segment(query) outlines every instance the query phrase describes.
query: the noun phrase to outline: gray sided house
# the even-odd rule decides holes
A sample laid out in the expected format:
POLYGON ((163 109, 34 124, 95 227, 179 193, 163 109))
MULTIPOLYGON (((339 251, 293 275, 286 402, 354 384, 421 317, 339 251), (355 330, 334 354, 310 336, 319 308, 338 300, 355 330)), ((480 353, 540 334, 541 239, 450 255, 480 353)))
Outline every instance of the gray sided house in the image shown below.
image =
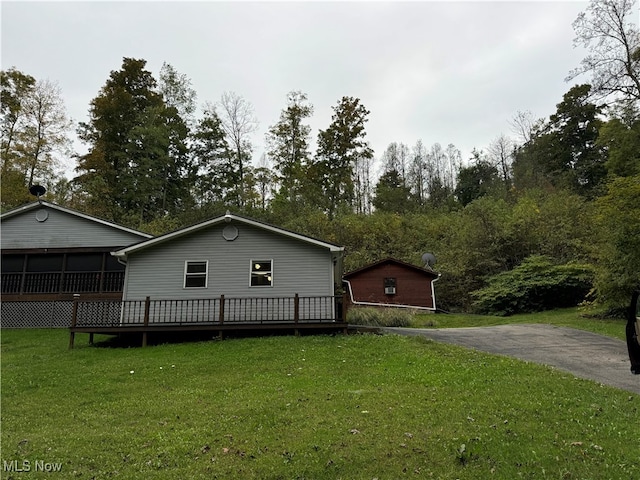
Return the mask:
POLYGON ((146 317, 149 323, 261 322, 278 321, 336 319, 335 288, 341 283, 343 247, 319 240, 238 215, 229 213, 195 225, 123 248, 112 253, 118 260, 126 264, 121 323, 142 322, 141 313, 128 311, 127 304, 136 305, 148 298, 152 301, 146 317))
POLYGON ((151 238, 151 236, 113 223, 44 201, 37 201, 9 211, 0 216, 0 240, 2 267, 2 327, 68 327, 71 322, 72 301, 75 294, 98 299, 121 298, 124 279, 124 267, 109 253, 130 244, 151 238))

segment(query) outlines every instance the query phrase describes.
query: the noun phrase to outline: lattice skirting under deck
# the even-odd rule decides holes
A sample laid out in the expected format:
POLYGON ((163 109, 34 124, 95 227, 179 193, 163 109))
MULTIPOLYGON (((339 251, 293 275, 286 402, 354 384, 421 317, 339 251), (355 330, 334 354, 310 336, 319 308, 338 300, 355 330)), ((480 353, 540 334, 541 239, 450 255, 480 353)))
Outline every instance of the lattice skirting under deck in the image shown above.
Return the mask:
POLYGON ((0 324, 1 328, 67 328, 71 326, 73 301, 22 301, 18 302, 0 302, 0 324))

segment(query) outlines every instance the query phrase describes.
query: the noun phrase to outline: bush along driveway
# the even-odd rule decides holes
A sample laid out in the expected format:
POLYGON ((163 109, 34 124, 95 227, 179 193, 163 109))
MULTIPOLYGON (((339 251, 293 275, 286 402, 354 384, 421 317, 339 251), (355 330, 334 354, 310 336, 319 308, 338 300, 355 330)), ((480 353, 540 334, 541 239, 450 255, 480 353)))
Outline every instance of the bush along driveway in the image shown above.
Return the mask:
POLYGON ((386 332, 407 335, 421 335, 436 341, 453 344, 486 352, 514 357, 523 360, 548 365, 580 377, 635 393, 640 395, 640 376, 631 374, 626 344, 620 340, 585 331, 570 328, 539 324, 518 324, 481 327, 426 329, 402 328, 381 328, 386 332))

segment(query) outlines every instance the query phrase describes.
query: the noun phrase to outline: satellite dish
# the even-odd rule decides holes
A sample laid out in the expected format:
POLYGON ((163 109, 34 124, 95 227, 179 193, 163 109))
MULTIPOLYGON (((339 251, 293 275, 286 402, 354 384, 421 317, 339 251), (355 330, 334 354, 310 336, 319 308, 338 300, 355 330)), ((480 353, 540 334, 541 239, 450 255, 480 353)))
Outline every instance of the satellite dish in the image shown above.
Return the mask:
POLYGON ((38 198, 46 193, 46 188, 40 185, 32 185, 29 189, 30 193, 38 198))
POLYGON ((436 263, 436 257, 431 253, 424 253, 422 256, 422 260, 425 266, 430 268, 434 266, 436 263))

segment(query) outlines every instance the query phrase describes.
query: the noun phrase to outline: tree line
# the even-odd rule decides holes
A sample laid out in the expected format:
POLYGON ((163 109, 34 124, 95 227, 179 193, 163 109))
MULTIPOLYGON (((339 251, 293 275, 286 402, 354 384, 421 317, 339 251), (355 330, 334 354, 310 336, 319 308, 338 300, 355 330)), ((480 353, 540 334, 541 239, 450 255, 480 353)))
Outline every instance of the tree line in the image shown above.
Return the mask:
POLYGON ((369 111, 357 97, 344 96, 334 105, 330 125, 317 133, 315 152, 311 151, 311 129, 307 123, 314 109, 303 91, 291 91, 279 116, 267 129, 265 152, 256 166, 251 138, 258 126, 251 103, 235 92, 224 92, 217 102, 204 102, 201 116, 196 119, 197 95, 188 77, 165 62, 156 79, 142 59, 124 58, 120 69, 113 71, 89 106, 89 121, 77 124, 77 135, 89 149, 85 154, 75 154, 76 176, 68 180, 57 173, 59 158, 70 154, 70 129, 59 87, 48 81, 40 81, 14 68, 1 72, 2 114, 2 210, 30 201, 27 188, 34 183, 47 184, 51 201, 157 235, 219 214, 228 209, 347 246, 347 270, 390 255, 416 264, 425 251, 436 253, 442 278, 438 285, 441 307, 472 311, 498 276, 524 268, 542 278, 552 271, 561 276, 572 270, 582 278, 587 267, 593 279, 588 297, 615 309, 623 305, 630 290, 640 283, 640 36, 637 25, 629 23, 635 0, 593 0, 574 22, 575 41, 586 46, 589 54, 567 79, 591 74, 591 82, 573 85, 546 118, 536 119, 528 112, 517 112, 512 119, 513 138, 501 133, 484 149, 475 149, 467 160, 455 146, 392 143, 376 158, 365 137, 369 111), (554 269, 547 266, 580 265, 579 269, 554 269))

